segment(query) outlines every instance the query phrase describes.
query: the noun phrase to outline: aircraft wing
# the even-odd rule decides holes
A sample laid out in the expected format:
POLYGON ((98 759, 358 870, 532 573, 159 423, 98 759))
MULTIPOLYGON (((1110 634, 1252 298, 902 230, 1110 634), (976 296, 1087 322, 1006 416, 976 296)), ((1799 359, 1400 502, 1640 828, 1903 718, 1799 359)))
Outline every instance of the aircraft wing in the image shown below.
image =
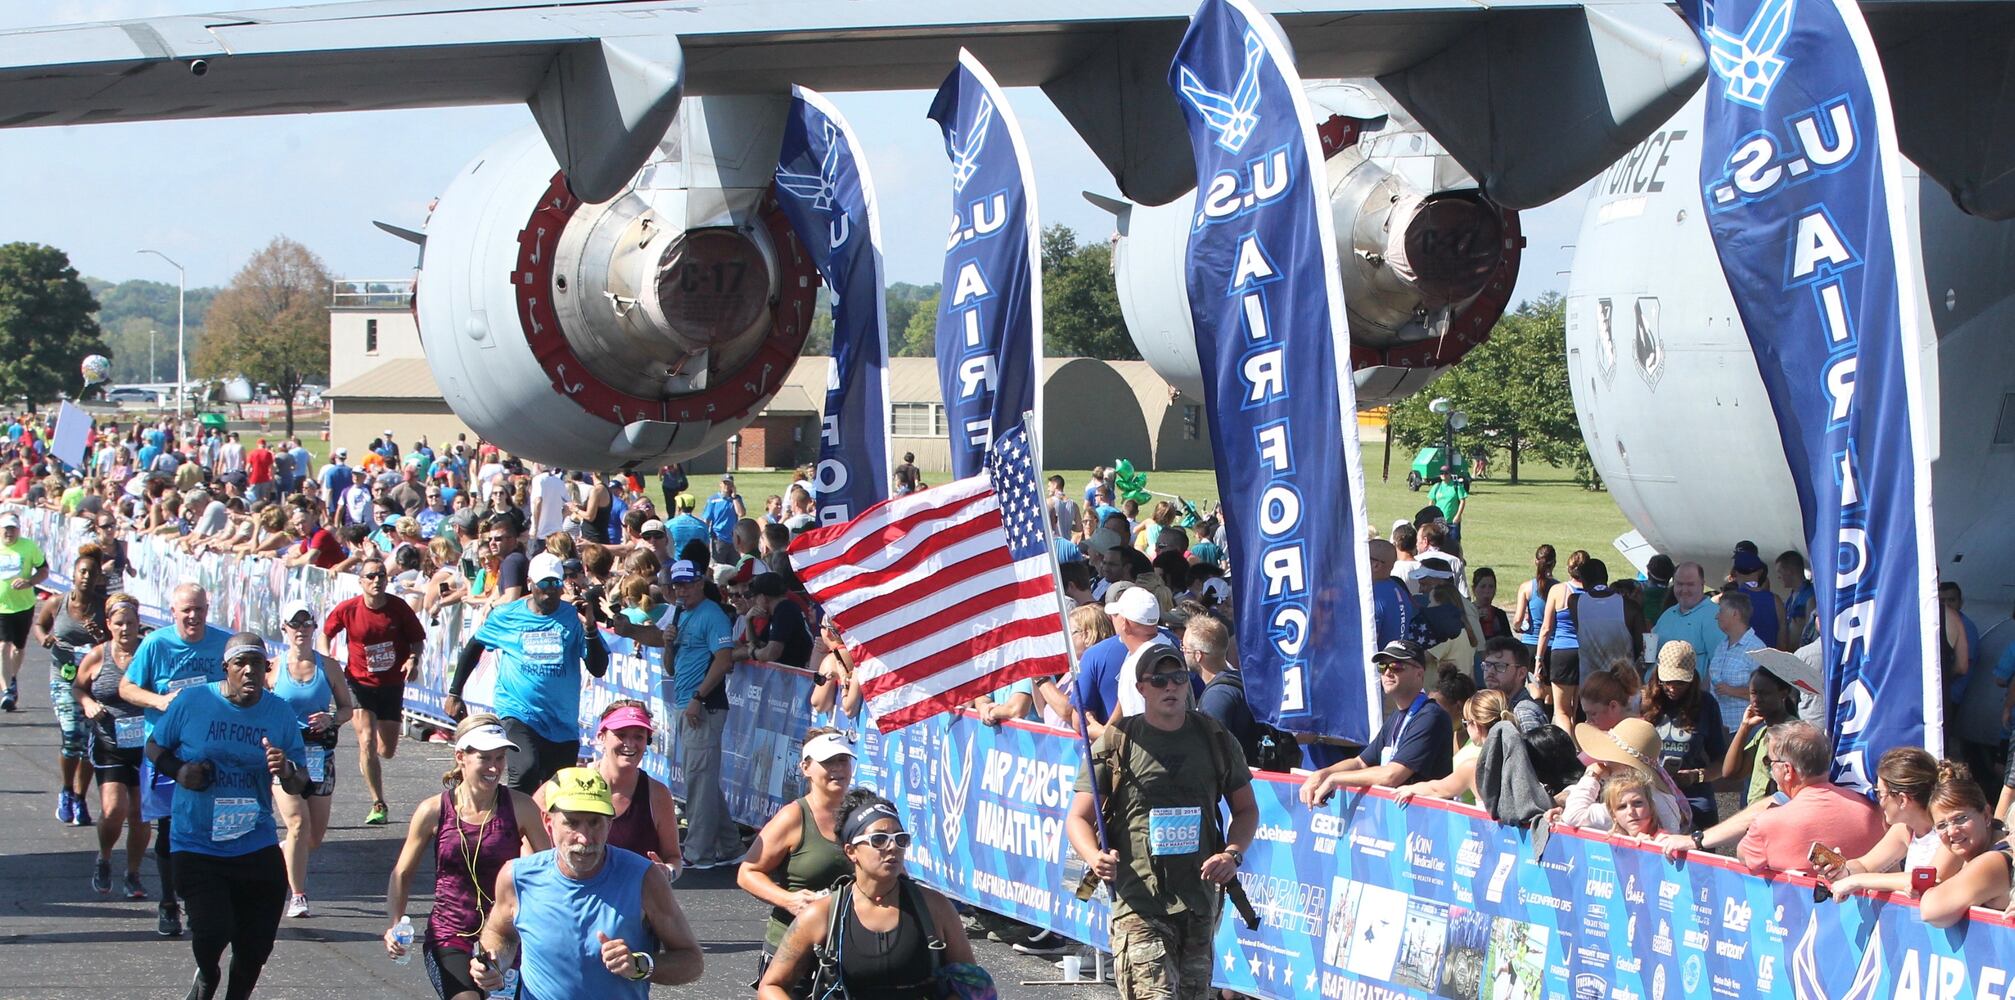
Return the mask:
MULTIPOLYGON (((1164 79, 1194 0, 850 0, 543 0, 378 0, 363 2, 0 32, 0 127, 526 102, 578 192, 594 201, 617 192, 666 131, 682 94, 783 93, 793 82, 831 91, 932 88, 963 47, 973 50, 1005 85, 1041 85, 1137 202, 1163 204, 1195 185, 1183 121, 1164 79)), ((1650 0, 1587 4, 1554 0, 1260 0, 1290 34, 1305 78, 1376 77, 1502 204, 1526 208, 1558 197, 1614 160, 1678 108, 1706 73, 1700 49, 1675 13, 1650 0)))

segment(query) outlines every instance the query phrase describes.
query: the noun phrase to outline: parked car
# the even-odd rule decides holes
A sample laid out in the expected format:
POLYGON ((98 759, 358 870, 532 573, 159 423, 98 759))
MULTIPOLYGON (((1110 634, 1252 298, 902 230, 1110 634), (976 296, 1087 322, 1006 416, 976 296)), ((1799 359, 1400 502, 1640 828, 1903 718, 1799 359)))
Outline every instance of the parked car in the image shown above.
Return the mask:
POLYGON ((159 393, 153 390, 128 386, 109 389, 104 396, 107 402, 120 403, 158 404, 161 398, 159 393))

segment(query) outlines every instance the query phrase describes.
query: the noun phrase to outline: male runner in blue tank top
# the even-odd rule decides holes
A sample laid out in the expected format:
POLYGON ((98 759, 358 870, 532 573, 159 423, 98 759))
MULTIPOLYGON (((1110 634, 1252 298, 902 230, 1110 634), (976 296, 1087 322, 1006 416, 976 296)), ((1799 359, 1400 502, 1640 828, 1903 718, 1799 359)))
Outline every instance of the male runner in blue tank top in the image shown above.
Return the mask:
POLYGON ((702 954, 661 867, 637 854, 605 843, 614 809, 610 787, 594 768, 574 767, 561 770, 544 788, 545 820, 554 848, 506 862, 498 874, 496 898, 481 933, 481 950, 469 967, 476 984, 487 990, 499 988, 515 954, 522 951, 519 1000, 559 1000, 576 997, 647 999, 650 983, 673 985, 697 981, 702 972, 702 954))

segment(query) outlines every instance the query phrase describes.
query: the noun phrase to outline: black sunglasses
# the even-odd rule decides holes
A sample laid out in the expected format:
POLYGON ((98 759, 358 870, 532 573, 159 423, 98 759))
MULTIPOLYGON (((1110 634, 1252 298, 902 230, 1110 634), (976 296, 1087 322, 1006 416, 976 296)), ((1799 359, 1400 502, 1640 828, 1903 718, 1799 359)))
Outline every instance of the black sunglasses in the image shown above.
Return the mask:
POLYGON ((1170 671, 1148 675, 1139 679, 1156 689, 1165 689, 1171 686, 1188 684, 1190 675, 1188 671, 1170 671))

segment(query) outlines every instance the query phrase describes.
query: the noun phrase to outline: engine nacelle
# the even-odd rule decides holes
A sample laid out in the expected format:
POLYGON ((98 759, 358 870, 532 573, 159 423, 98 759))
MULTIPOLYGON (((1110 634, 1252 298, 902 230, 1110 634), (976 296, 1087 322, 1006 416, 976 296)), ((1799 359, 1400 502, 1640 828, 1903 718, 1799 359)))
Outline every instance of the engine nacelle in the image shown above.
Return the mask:
MULTIPOLYGON (((1524 243, 1515 212, 1490 203, 1425 131, 1391 129, 1387 120, 1336 115, 1320 126, 1349 327, 1358 405, 1365 408, 1393 403, 1417 391, 1485 339, 1510 300, 1524 243)), ((1183 271, 1195 192, 1165 206, 1153 207, 1094 199, 1120 216, 1114 263, 1119 299, 1129 332, 1145 360, 1174 387, 1201 396, 1202 381, 1183 271)))
POLYGON ((772 96, 686 100, 671 131, 624 193, 593 205, 572 197, 542 134, 530 128, 494 144, 454 178, 429 219, 415 305, 422 343, 444 399, 471 428, 516 455, 565 467, 588 468, 685 459, 722 444, 763 408, 797 360, 812 319, 819 276, 770 192, 786 101, 772 96))

